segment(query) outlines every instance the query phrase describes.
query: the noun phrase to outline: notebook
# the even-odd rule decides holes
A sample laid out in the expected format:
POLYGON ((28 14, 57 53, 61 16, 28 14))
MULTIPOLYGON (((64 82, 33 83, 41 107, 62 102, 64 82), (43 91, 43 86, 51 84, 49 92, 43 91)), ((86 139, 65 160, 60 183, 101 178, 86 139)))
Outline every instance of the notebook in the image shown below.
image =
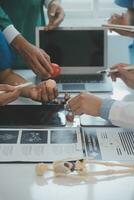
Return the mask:
POLYGON ((60 92, 77 92, 81 91, 100 92, 108 92, 112 91, 112 87, 111 80, 104 74, 98 74, 97 72, 101 70, 105 70, 107 67, 107 32, 104 28, 100 27, 81 27, 83 28, 77 27, 60 27, 52 31, 45 32, 43 27, 38 27, 36 30, 36 45, 44 50, 50 55, 51 61, 60 65, 62 69, 61 75, 55 79, 57 83, 60 92))

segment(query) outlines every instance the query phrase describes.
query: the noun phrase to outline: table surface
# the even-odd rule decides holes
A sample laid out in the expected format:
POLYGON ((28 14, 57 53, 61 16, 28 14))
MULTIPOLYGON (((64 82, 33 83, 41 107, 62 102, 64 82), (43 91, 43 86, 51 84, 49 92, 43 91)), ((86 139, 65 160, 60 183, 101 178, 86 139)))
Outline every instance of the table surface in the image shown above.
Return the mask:
MULTIPOLYGON (((66 200, 70 199, 79 200, 123 200, 134 200, 134 175, 117 175, 105 176, 91 177, 88 181, 84 181, 79 179, 74 179, 67 177, 52 177, 51 178, 52 174, 48 174, 41 177, 35 175, 35 164, 19 164, 16 163, 12 164, 0 164, 0 200, 56 200, 54 199, 61 200, 66 200)), ((113 98, 121 100, 121 99, 128 100, 132 100, 134 96, 131 90, 126 87, 120 80, 117 84, 113 84, 114 89, 113 94, 110 94, 113 98)), ((17 103, 23 102, 26 104, 32 102, 24 98, 20 98, 17 103)), ((102 96, 106 96, 106 94, 99 94, 102 96)), ((95 165, 91 168, 96 169, 95 165)))

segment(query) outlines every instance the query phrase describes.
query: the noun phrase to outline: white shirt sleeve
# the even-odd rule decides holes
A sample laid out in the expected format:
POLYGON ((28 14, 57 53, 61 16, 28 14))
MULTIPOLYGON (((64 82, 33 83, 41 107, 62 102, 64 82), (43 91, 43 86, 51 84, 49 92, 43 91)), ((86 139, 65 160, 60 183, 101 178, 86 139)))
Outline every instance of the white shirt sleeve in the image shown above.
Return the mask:
POLYGON ((111 121, 113 125, 120 126, 126 128, 134 128, 134 102, 129 102, 115 101, 112 106, 109 113, 109 120, 111 121))
POLYGON ((19 30, 18 32, 17 29, 12 25, 10 25, 6 27, 3 31, 3 33, 6 39, 9 44, 13 41, 16 36, 20 34, 19 30))
MULTIPOLYGON (((52 3, 50 2, 55 1, 53 0, 45 0, 44 3, 46 8, 48 8, 49 3, 52 3)), ((60 3, 62 1, 60 0, 56 0, 57 1, 60 3)))

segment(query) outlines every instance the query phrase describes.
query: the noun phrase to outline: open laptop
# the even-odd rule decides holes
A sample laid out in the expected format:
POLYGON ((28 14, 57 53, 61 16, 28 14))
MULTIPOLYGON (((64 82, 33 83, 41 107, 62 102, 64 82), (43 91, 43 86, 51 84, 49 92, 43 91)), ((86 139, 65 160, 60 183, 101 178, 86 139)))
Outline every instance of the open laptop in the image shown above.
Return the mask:
POLYGON ((45 50, 51 57, 51 61, 60 65, 62 69, 62 73, 56 80, 58 86, 59 92, 78 92, 82 91, 99 92, 108 92, 112 91, 112 87, 111 80, 104 74, 97 74, 98 71, 107 69, 107 31, 103 29, 105 28, 99 27, 60 27, 52 31, 45 32, 43 27, 38 27, 36 30, 36 45, 41 48, 45 50))

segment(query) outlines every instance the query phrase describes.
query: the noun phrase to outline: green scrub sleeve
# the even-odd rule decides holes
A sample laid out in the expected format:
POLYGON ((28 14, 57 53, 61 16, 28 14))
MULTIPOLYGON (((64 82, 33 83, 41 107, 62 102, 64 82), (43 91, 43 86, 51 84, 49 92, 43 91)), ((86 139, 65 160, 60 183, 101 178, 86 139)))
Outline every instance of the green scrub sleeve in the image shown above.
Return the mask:
POLYGON ((0 28, 2 31, 8 26, 12 24, 12 22, 8 16, 0 6, 0 28))

